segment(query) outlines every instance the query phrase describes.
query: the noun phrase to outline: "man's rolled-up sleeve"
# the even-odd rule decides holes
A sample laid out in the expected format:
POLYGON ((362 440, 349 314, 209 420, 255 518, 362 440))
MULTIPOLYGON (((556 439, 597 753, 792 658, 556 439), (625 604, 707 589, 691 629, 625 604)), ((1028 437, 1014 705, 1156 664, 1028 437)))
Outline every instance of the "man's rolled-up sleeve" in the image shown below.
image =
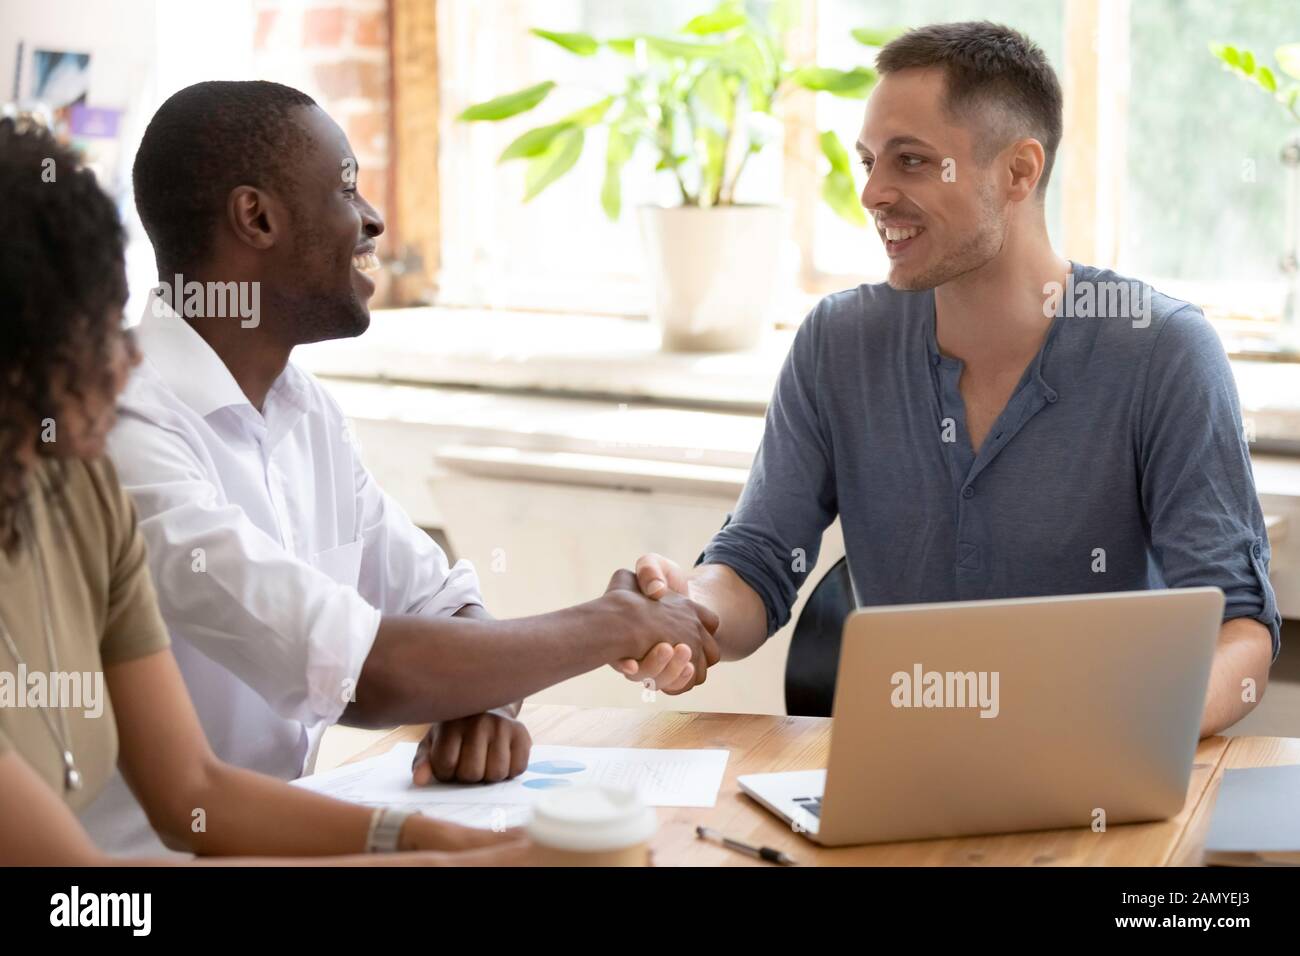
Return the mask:
POLYGON ((478 576, 469 560, 459 560, 453 566, 444 551, 428 534, 413 523, 403 509, 381 489, 357 456, 354 465, 361 539, 364 543, 359 583, 360 594, 384 612, 391 614, 416 614, 428 617, 452 615, 466 605, 483 605, 478 576))
POLYGON ((111 437, 113 458, 136 505, 162 612, 174 640, 184 640, 258 692, 278 715, 310 725, 335 722, 343 712, 375 638, 382 615, 353 588, 338 583, 322 571, 292 555, 257 527, 240 507, 225 500, 206 474, 198 453, 181 436, 129 415, 124 415, 111 437))
POLYGON ((816 562, 824 531, 834 519, 837 509, 831 446, 820 420, 815 386, 818 348, 816 309, 801 326, 781 370, 766 416, 764 434, 745 486, 730 519, 705 548, 698 562, 730 566, 760 597, 766 607, 769 637, 788 621, 799 589, 816 562))
POLYGON ((1167 587, 1218 586, 1226 596, 1224 619, 1249 618, 1262 622, 1271 632, 1274 660, 1280 648, 1281 619, 1268 575, 1270 548, 1254 481, 1235 381, 1221 341, 1196 307, 1188 305, 1171 316, 1158 331, 1152 349, 1141 403, 1138 453, 1141 472, 1141 494, 1155 556, 1167 587))

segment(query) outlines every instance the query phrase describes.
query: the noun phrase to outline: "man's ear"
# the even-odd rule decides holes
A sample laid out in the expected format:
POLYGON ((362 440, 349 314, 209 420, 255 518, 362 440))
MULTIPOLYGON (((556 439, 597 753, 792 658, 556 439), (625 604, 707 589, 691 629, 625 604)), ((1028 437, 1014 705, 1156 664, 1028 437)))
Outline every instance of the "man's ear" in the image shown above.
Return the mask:
POLYGON ((1045 153, 1040 142, 1033 138, 1024 138, 1010 145, 1008 158, 1009 186, 1008 199, 1017 202, 1022 201, 1035 193, 1045 165, 1045 153))
POLYGON ((268 249, 279 240, 281 232, 286 226, 282 205, 264 191, 252 186, 238 186, 229 193, 227 204, 227 217, 232 230, 239 241, 255 249, 268 249))

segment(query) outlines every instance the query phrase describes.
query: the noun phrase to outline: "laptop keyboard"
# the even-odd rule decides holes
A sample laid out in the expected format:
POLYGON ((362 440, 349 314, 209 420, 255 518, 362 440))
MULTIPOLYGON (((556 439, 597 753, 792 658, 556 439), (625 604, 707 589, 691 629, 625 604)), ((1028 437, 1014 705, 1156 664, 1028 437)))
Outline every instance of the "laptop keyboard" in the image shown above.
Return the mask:
POLYGON ((805 797, 793 798, 793 802, 809 814, 819 819, 822 801, 822 796, 805 797))

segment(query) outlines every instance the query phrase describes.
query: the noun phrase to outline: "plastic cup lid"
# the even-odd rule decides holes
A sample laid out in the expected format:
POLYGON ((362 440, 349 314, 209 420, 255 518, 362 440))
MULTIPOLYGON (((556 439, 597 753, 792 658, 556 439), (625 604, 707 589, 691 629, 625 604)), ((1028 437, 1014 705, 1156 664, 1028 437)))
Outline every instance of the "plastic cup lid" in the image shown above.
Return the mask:
POLYGON ((657 819, 654 809, 644 804, 634 790, 599 784, 587 784, 548 792, 535 802, 528 829, 530 837, 541 845, 562 849, 593 852, 620 849, 647 841, 657 829, 657 819))

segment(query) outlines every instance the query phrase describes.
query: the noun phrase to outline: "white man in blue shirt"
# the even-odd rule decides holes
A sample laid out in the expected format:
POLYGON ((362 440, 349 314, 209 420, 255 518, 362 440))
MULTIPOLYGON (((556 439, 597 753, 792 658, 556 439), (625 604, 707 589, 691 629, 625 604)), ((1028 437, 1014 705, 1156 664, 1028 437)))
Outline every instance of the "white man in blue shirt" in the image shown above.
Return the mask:
MULTIPOLYGON (((1225 591, 1226 607, 1200 730, 1204 737, 1231 726, 1256 705, 1279 647, 1280 619, 1268 576, 1269 546, 1254 485, 1235 386, 1223 348, 1199 309, 1115 273, 1068 261, 1051 249, 1043 199, 1062 131, 1061 86, 1041 50, 1017 32, 986 22, 935 25, 908 32, 885 47, 876 60, 881 79, 868 102, 857 148, 868 175, 861 199, 887 249, 888 283, 861 286, 823 299, 801 326, 778 381, 752 472, 733 514, 689 572, 664 555, 644 555, 637 563, 638 582, 647 596, 687 594, 720 616, 716 638, 724 661, 746 657, 788 620, 797 589, 815 563, 823 530, 839 516, 854 590, 862 604, 876 605, 1211 585, 1225 591)), ((633 681, 652 681, 670 695, 694 687, 696 667, 685 652, 661 644, 644 658, 614 665, 633 681)))

